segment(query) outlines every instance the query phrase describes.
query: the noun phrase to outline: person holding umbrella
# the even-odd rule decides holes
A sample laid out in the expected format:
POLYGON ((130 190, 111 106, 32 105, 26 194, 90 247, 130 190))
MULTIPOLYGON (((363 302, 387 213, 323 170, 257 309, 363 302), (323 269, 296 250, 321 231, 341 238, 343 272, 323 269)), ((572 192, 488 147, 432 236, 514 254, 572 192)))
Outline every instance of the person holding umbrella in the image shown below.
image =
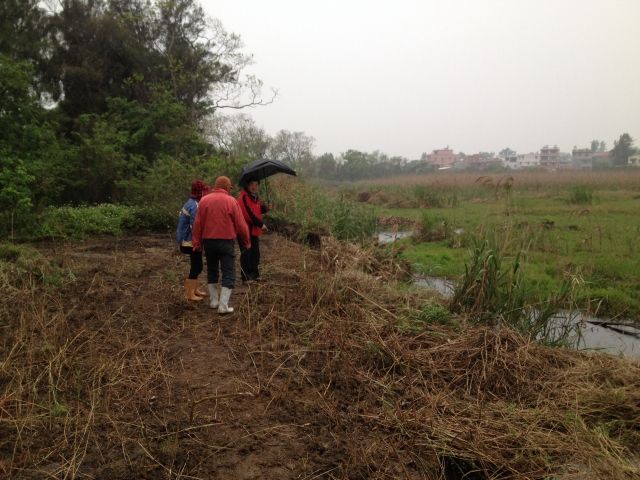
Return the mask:
MULTIPOLYGON (((282 173, 295 176, 297 172, 279 160, 259 159, 244 166, 239 184, 245 189, 241 192, 238 202, 250 229, 251 239, 251 248, 241 253, 241 272, 243 281, 259 280, 259 265, 260 257, 259 240, 264 228, 262 215, 269 210, 258 198, 259 181, 263 180, 275 174, 282 173)), ((266 190, 268 195, 268 184, 265 183, 266 190)))
POLYGON ((190 272, 184 283, 185 299, 193 301, 200 301, 208 294, 199 287, 197 278, 203 269, 202 251, 193 250, 192 237, 192 231, 195 220, 199 202, 206 192, 207 188, 206 184, 200 180, 193 180, 191 187, 191 195, 180 211, 176 234, 176 238, 180 251, 184 254, 188 254, 190 258, 190 272))
POLYGON ((230 297, 235 284, 235 242, 238 238, 240 242, 241 248, 251 248, 249 231, 241 210, 237 202, 230 194, 232 186, 228 177, 222 176, 216 179, 213 191, 201 199, 193 229, 193 248, 204 252, 207 260, 208 286, 211 308, 217 308, 220 314, 233 313, 233 308, 229 306, 230 297), (217 287, 221 269, 222 287, 219 295, 217 287))
POLYGON ((238 203, 242 211, 244 218, 248 225, 251 239, 251 248, 241 251, 241 277, 244 282, 255 281, 259 281, 259 270, 260 254, 259 239, 266 227, 263 222, 263 214, 267 213, 272 207, 268 207, 258 198, 259 180, 247 180, 245 185, 238 198, 238 203))

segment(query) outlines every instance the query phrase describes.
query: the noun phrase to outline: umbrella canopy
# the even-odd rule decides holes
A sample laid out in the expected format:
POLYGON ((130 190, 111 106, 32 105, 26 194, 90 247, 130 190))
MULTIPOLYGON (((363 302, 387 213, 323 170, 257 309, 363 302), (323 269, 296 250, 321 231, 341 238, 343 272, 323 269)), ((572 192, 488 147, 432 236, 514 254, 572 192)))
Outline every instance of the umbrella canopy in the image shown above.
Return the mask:
POLYGON ((260 159, 243 166, 242 173, 239 184, 242 186, 246 186, 251 181, 257 180, 258 181, 263 180, 270 176, 280 173, 296 176, 296 172, 291 168, 282 162, 277 160, 260 159))

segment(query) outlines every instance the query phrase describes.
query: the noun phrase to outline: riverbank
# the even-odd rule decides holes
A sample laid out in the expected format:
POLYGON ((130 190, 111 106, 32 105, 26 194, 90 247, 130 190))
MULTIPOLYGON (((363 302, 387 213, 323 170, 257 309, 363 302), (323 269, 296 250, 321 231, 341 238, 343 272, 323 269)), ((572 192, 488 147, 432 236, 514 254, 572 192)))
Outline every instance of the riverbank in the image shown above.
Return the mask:
POLYGON ((379 217, 403 218, 414 223, 415 239, 402 242, 401 257, 411 263, 415 271, 425 275, 454 279, 463 275, 468 256, 468 252, 475 238, 496 238, 506 253, 514 257, 518 254, 527 283, 527 292, 533 303, 557 292, 569 277, 577 283, 575 302, 579 308, 595 316, 640 320, 640 257, 636 250, 636 240, 640 231, 640 192, 634 189, 592 190, 590 203, 578 204, 570 202, 571 188, 554 193, 547 191, 513 191, 507 197, 488 193, 461 197, 453 204, 439 207, 401 208, 375 207, 379 217))

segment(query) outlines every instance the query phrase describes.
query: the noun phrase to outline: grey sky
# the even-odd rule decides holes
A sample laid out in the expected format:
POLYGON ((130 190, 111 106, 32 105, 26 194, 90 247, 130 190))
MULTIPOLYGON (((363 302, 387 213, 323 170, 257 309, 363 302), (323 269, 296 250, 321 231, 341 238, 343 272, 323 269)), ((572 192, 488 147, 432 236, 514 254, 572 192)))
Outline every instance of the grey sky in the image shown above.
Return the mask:
POLYGON ((220 19, 227 30, 240 34, 256 61, 251 71, 280 92, 274 104, 248 111, 270 134, 280 129, 303 130, 317 139, 316 153, 339 153, 347 149, 376 150, 417 158, 423 152, 449 145, 458 152, 497 151, 506 146, 525 152, 537 150, 544 144, 557 144, 564 150, 570 150, 574 144, 586 146, 592 138, 603 139, 611 147, 614 139, 625 131, 640 141, 640 0, 398 0, 392 1, 356 0, 303 1, 299 0, 201 0, 209 14, 220 19))

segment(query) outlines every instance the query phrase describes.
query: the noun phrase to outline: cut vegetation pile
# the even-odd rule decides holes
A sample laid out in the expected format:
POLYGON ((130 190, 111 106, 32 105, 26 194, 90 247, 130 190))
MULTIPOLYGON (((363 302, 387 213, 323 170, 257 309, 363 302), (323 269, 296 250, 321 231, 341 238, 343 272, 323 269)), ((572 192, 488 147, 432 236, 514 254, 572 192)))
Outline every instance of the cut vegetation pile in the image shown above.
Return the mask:
POLYGON ((171 253, 171 239, 159 236, 93 240, 79 244, 41 246, 38 252, 20 251, 4 260, 0 281, 0 476, 11 478, 323 478, 330 479, 413 478, 444 479, 529 478, 632 479, 640 476, 640 365, 632 361, 541 346, 510 330, 468 326, 464 328, 422 292, 408 293, 395 287, 403 269, 384 257, 370 259, 367 251, 324 239, 320 250, 312 250, 274 235, 264 237, 264 283, 235 292, 236 315, 220 319, 204 305, 186 305, 180 297, 179 282, 187 266, 171 253))

